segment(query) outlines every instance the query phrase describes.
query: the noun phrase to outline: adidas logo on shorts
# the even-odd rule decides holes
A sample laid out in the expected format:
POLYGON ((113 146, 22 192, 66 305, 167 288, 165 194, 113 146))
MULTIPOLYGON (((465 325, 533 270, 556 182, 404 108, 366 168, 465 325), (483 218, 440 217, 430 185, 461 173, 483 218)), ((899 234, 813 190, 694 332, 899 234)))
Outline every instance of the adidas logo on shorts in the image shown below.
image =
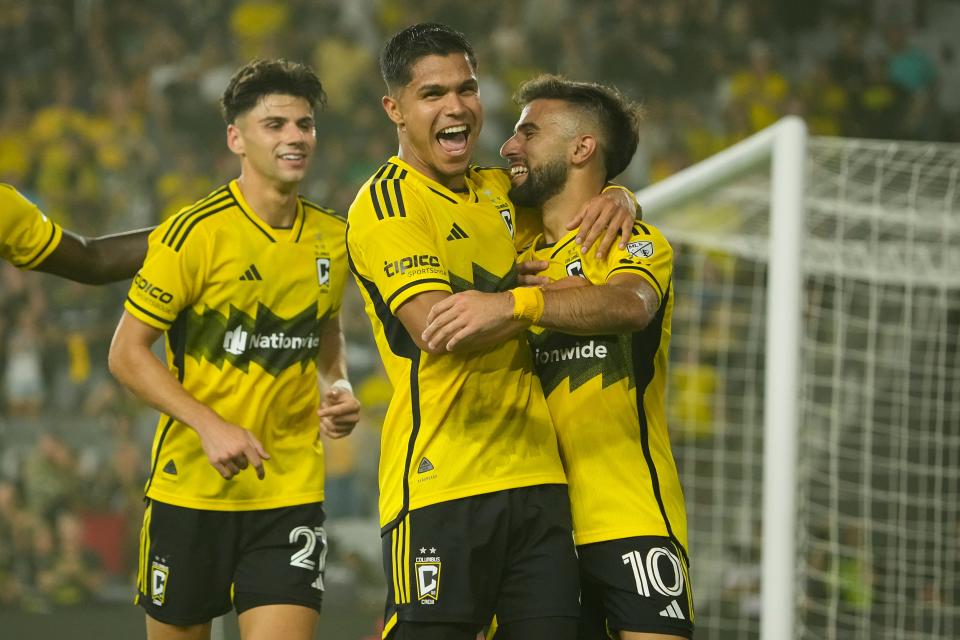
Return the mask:
POLYGON ((677 619, 684 620, 685 618, 676 600, 672 600, 670 604, 658 614, 662 617, 674 618, 677 619))

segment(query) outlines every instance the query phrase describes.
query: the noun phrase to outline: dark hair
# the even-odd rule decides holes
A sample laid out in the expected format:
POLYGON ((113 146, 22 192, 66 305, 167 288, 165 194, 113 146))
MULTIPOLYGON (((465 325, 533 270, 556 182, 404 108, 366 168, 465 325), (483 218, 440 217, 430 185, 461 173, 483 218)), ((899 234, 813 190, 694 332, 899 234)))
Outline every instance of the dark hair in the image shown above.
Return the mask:
POLYGON ((473 70, 477 71, 477 63, 473 47, 462 33, 446 25, 438 23, 419 23, 406 28, 393 36, 384 47, 379 58, 380 72, 390 92, 409 83, 413 66, 422 58, 429 55, 439 55, 443 56, 455 53, 465 54, 473 70))
POLYGON ((326 105, 326 95, 319 79, 312 69, 303 64, 282 59, 256 59, 239 68, 231 78, 221 98, 221 112, 226 123, 231 125, 238 116, 254 108, 260 99, 267 95, 275 94, 290 95, 306 99, 313 110, 326 105))
POLYGON ((629 165, 638 145, 640 123, 642 119, 642 107, 631 101, 615 88, 595 83, 577 82, 555 75, 544 74, 522 84, 515 95, 515 101, 522 106, 538 99, 555 99, 570 103, 595 118, 601 129, 602 138, 600 146, 608 181, 619 174, 629 165))

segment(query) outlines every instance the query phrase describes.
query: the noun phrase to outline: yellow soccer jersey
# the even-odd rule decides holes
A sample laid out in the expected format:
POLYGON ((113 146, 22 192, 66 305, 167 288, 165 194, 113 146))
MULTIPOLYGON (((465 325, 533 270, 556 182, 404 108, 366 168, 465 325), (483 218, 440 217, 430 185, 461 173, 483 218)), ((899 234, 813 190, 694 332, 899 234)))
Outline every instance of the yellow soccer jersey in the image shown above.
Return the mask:
POLYGON ((395 314, 398 308, 415 295, 429 291, 501 291, 516 285, 515 251, 512 239, 513 210, 501 186, 485 178, 487 171, 469 170, 466 193, 455 193, 419 173, 395 156, 362 187, 348 214, 348 248, 350 266, 360 286, 380 353, 394 391, 383 425, 380 464, 380 523, 386 530, 410 510, 445 501, 506 489, 565 481, 555 435, 543 395, 533 369, 530 351, 522 336, 480 353, 431 355, 419 349, 395 314))
POLYGON ((62 238, 62 228, 49 219, 32 203, 11 186, 0 182, 0 256, 20 268, 33 269, 43 262, 58 246, 62 238))
POLYGON ((580 255, 573 230, 554 245, 528 249, 519 259, 550 261, 546 274, 554 280, 574 275, 599 285, 618 273, 631 273, 645 278, 660 296, 660 310, 644 331, 620 335, 576 336, 534 327, 528 335, 541 383, 556 427, 569 483, 575 538, 578 545, 632 536, 655 535, 671 537, 686 550, 687 534, 684 502, 676 466, 672 455, 665 416, 664 397, 673 304, 672 285, 672 249, 660 232, 651 225, 637 222, 626 249, 612 248, 606 259, 597 259, 592 252, 580 255))
POLYGON ((147 496, 163 502, 196 509, 235 510, 275 508, 323 500, 324 465, 316 412, 319 401, 316 360, 321 322, 338 314, 347 273, 343 219, 300 198, 294 225, 289 229, 273 229, 256 216, 233 181, 164 222, 151 234, 147 258, 133 282, 124 308, 136 318, 167 333, 167 364, 189 393, 227 420, 252 431, 272 457, 264 463, 266 475, 261 481, 251 469, 225 481, 206 458, 196 431, 172 418, 161 414, 153 446, 151 475, 147 485, 147 496))

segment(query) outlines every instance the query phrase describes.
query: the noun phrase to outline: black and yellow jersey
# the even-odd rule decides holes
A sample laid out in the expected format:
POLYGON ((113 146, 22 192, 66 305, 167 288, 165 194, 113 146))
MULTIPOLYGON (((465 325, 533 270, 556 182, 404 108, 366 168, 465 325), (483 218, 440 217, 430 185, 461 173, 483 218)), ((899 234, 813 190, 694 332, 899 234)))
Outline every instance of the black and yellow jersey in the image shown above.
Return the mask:
POLYGON ((316 412, 319 400, 316 360, 319 351, 321 323, 338 315, 347 273, 343 218, 300 198, 294 224, 288 229, 273 229, 263 222, 245 201, 235 180, 165 221, 151 234, 145 263, 133 282, 124 308, 137 319, 166 332, 168 365, 187 391, 226 420, 252 431, 272 457, 265 462, 266 479, 259 481, 253 471, 242 472, 231 480, 224 480, 206 458, 196 431, 168 416, 161 415, 153 445, 151 473, 146 496, 170 504, 198 509, 241 510, 281 507, 323 500, 324 465, 316 412))
POLYGON ((10 185, 0 182, 0 256, 20 268, 32 269, 39 265, 56 249, 62 238, 62 228, 46 217, 37 207, 10 185))
POLYGON ((569 483, 575 538, 577 545, 634 536, 670 536, 686 550, 687 530, 683 495, 671 449, 665 416, 664 397, 673 304, 672 284, 672 248, 662 234, 650 224, 637 222, 626 249, 612 248, 607 258, 598 260, 592 252, 580 254, 573 230, 554 244, 526 250, 519 259, 549 261, 545 274, 555 281, 570 276, 582 277, 594 284, 603 284, 618 273, 630 273, 645 278, 659 295, 661 307, 646 329, 632 334, 577 336, 535 327, 527 333, 538 372, 557 431, 569 483))
POLYGON ((520 336, 483 352, 434 355, 420 351, 396 315, 397 309, 415 295, 429 291, 456 292, 471 289, 488 292, 507 290, 516 284, 513 212, 502 183, 488 176, 503 176, 503 170, 468 170, 465 193, 456 193, 424 176, 394 156, 362 187, 349 211, 347 238, 350 266, 360 286, 377 344, 394 392, 383 424, 380 465, 380 521, 386 530, 411 510, 432 504, 505 489, 551 483, 565 483, 555 435, 525 339, 520 336))

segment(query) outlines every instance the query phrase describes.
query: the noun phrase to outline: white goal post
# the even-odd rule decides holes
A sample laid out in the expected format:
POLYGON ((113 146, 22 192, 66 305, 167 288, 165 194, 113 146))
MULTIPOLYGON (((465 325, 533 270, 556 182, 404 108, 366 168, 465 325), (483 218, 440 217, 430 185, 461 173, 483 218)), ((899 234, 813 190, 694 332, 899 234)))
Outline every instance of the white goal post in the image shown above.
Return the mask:
POLYGON ((809 137, 802 119, 790 116, 761 132, 636 194, 646 218, 662 230, 675 249, 675 310, 668 398, 672 436, 687 499, 698 639, 891 638, 932 639, 960 634, 960 509, 948 488, 960 489, 960 359, 956 354, 960 324, 960 145, 809 137))

